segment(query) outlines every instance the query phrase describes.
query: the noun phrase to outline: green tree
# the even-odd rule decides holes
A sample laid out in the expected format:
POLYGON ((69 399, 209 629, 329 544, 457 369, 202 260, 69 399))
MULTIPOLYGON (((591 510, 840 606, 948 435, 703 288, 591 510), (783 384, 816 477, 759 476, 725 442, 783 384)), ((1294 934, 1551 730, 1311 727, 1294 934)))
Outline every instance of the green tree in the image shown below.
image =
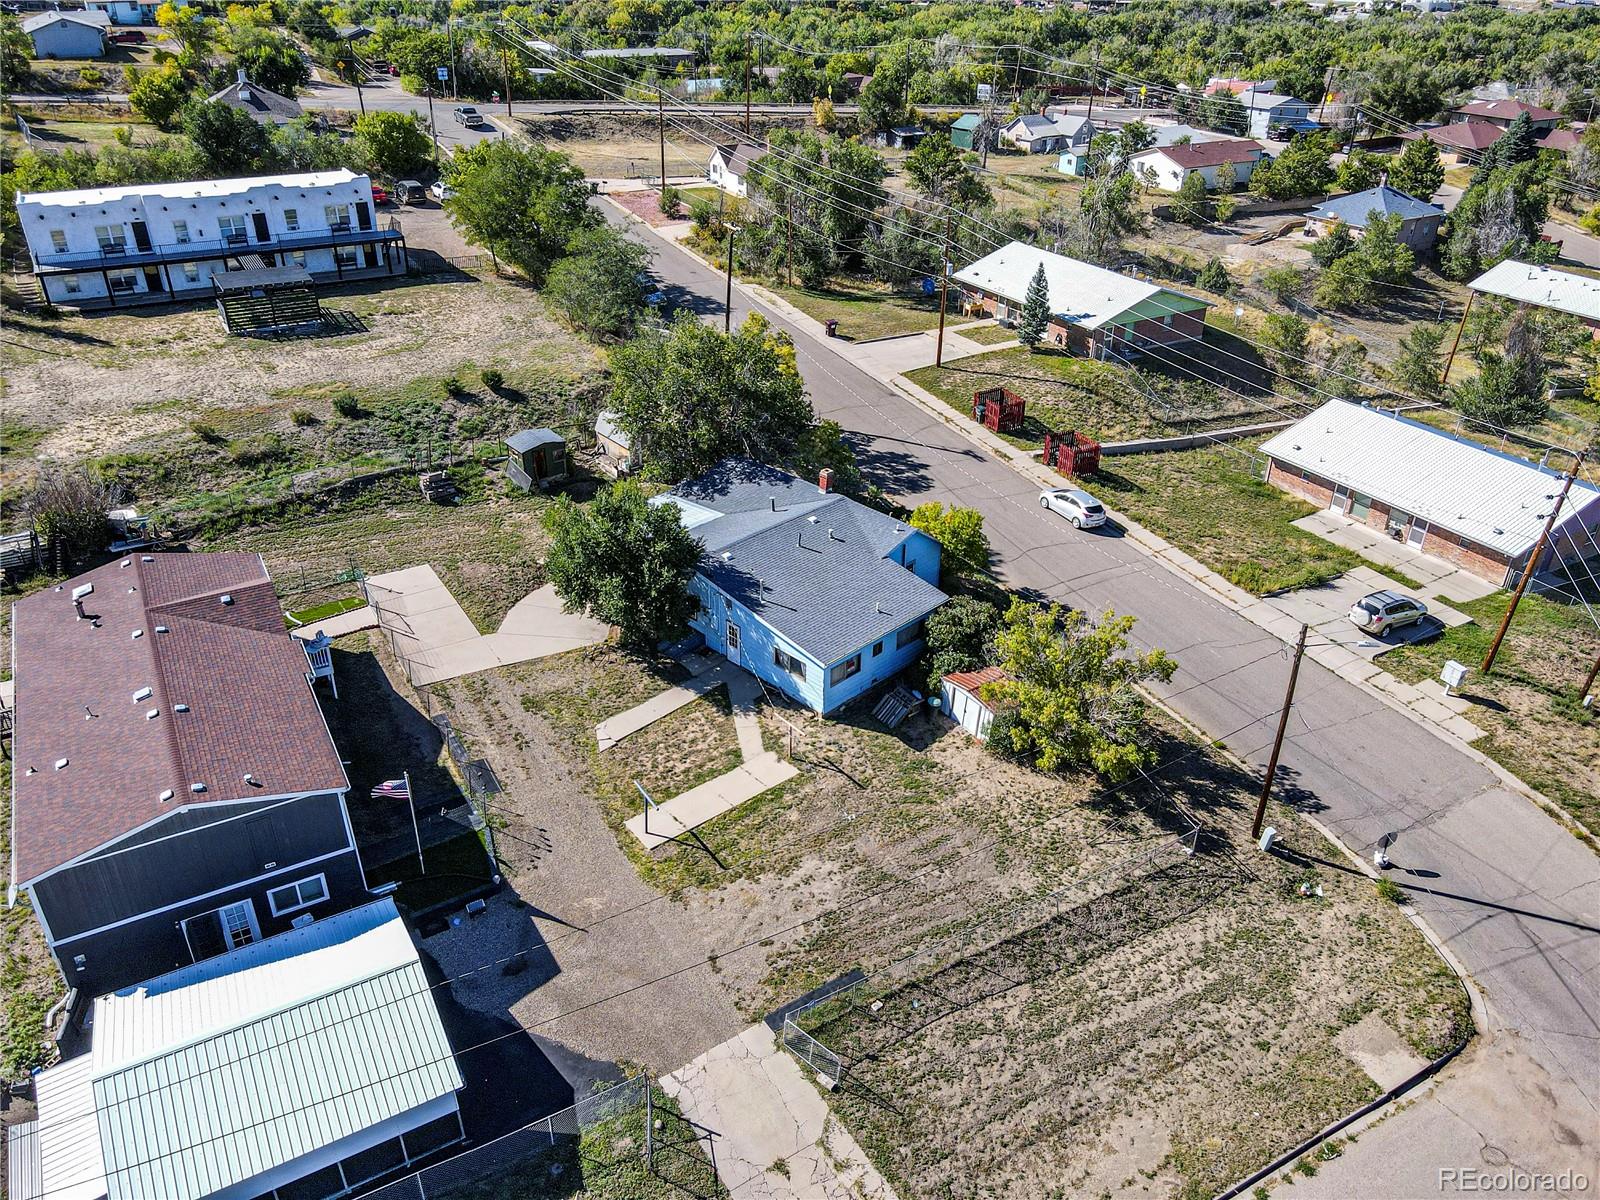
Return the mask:
POLYGON ((732 334, 723 334, 681 309, 668 327, 644 330, 639 337, 611 351, 611 405, 642 456, 650 477, 674 482, 701 473, 728 456, 745 456, 776 465, 787 464, 816 421, 798 372, 792 341, 754 313, 732 334))
POLYGON ((191 84, 174 59, 148 70, 138 72, 129 90, 129 104, 145 120, 163 129, 170 128, 190 98, 191 84))
POLYGON ((1512 316, 1507 330, 1505 344, 1505 360, 1511 372, 1511 384, 1514 394, 1523 401, 1544 401, 1546 381, 1546 346, 1543 328, 1532 310, 1521 305, 1512 316))
POLYGON ((1044 267, 1041 262, 1032 276, 1025 295, 1021 318, 1018 324, 1018 338, 1020 343, 1031 351, 1040 343, 1051 319, 1049 287, 1044 267))
POLYGON ((1341 192, 1361 192, 1377 187, 1383 177, 1390 158, 1355 147, 1338 167, 1336 173, 1336 185, 1341 192))
POLYGON ((986 207, 994 201, 989 187, 972 172, 962 151, 954 147, 945 134, 932 134, 922 140, 907 158, 903 166, 914 187, 932 200, 966 209, 986 207))
POLYGON ((1307 282, 1305 272, 1290 266, 1267 268, 1259 277, 1262 288, 1281 304, 1286 306, 1303 292, 1307 282))
POLYGON ((1253 172, 1250 183, 1251 190, 1270 199, 1287 199, 1325 195, 1337 176, 1329 158, 1337 146, 1336 136, 1329 131, 1302 135, 1294 141, 1270 164, 1262 163, 1253 172))
POLYGON ((678 508, 672 504, 651 505, 637 483, 625 480, 610 486, 585 507, 561 496, 544 515, 543 525, 552 537, 544 568, 568 612, 588 612, 592 617, 619 627, 624 644, 647 649, 682 634, 700 606, 689 587, 702 553, 702 545, 682 524, 678 508))
POLYGON ((1531 160, 1537 155, 1536 134, 1529 113, 1521 112, 1512 122, 1493 148, 1501 165, 1514 166, 1531 160))
POLYGON ((858 119, 863 129, 874 131, 886 130, 902 123, 909 115, 908 100, 913 78, 928 65, 928 51, 926 43, 903 41, 894 43, 879 59, 870 79, 859 96, 858 119))
POLYGON ((172 40, 177 47, 177 57, 182 64, 191 67, 201 66, 209 55, 217 35, 217 22, 203 14, 197 5, 178 6, 168 1, 157 8, 155 18, 163 36, 172 40))
POLYGON ((640 279, 650 264, 649 250, 607 225, 601 224, 581 230, 567 247, 567 256, 550 268, 544 286, 545 297, 559 314, 575 328, 597 340, 630 335, 646 307, 640 279))
POLYGON ((1221 295, 1228 295, 1233 290, 1233 282, 1221 258, 1212 257, 1197 275, 1195 281, 1196 286, 1204 290, 1221 295))
POLYGON ((1197 171, 1187 175, 1176 194, 1172 204, 1173 217, 1178 221, 1196 227, 1210 224, 1212 210, 1205 178, 1197 171))
POLYGON ((750 176, 780 224, 775 242, 762 249, 758 257, 772 258, 780 241, 785 261, 790 256, 790 221, 800 240, 794 249, 812 260, 823 277, 832 269, 836 254, 854 262, 870 230, 871 218, 887 198, 881 183, 889 171, 881 155, 856 141, 818 135, 810 131, 775 130, 771 137, 771 152, 755 161, 750 176))
POLYGON ((248 79, 260 86, 284 96, 293 97, 311 81, 311 65, 295 42, 275 31, 252 24, 229 23, 228 40, 238 66, 244 69, 248 79))
POLYGON ((453 224, 475 242, 488 247, 526 273, 536 284, 578 232, 601 220, 588 203, 589 189, 582 172, 563 154, 540 147, 489 139, 457 151, 452 161, 448 179, 455 193, 445 204, 453 224))
POLYGON ((31 77, 31 59, 33 48, 31 38, 22 31, 18 17, 7 14, 0 14, 0 80, 4 81, 5 90, 9 93, 25 85, 31 77))
POLYGON ((24 504, 31 528, 42 544, 60 543, 68 559, 74 561, 85 555, 102 549, 106 541, 106 513, 118 500, 117 492, 101 478, 82 467, 64 468, 45 467, 24 504))
POLYGON ((1261 342, 1272 352, 1280 372, 1292 378, 1301 378, 1305 368, 1304 362, 1309 342, 1309 325, 1301 318, 1292 314, 1271 313, 1264 318, 1261 333, 1261 342))
POLYGON ((1320 266, 1326 267, 1352 252, 1356 245, 1356 239, 1347 224, 1342 221, 1336 221, 1331 223, 1326 233, 1317 239, 1311 250, 1312 259, 1320 266))
POLYGON ((1505 428, 1530 427, 1544 421, 1550 412, 1543 390, 1530 394, 1524 389, 1521 366, 1489 350, 1478 359, 1479 373, 1451 387, 1451 401, 1455 408, 1469 418, 1505 428))
POLYGON ((941 546, 941 577, 950 580, 962 574, 977 575, 987 570, 990 553, 989 543, 983 529, 983 515, 975 509, 952 506, 946 508, 937 501, 920 504, 912 513, 909 524, 933 538, 941 546))
POLYGON ((1530 162, 1511 167, 1480 168, 1468 189, 1448 218, 1448 232, 1440 255, 1445 273, 1456 279, 1470 279, 1504 257, 1517 257, 1530 253, 1537 244, 1549 207, 1549 192, 1536 163, 1530 162))
POLYGON ((184 111, 182 121, 183 131, 203 157, 209 170, 222 177, 250 175, 271 171, 277 164, 269 132, 246 112, 223 103, 201 101, 189 104, 184 111))
POLYGON ((1441 394, 1441 350, 1446 331, 1444 326, 1437 324, 1419 324, 1411 328, 1402 338, 1399 344, 1399 353, 1390 370, 1390 376, 1400 391, 1426 401, 1437 400, 1441 394))
POLYGON ((1417 199, 1428 201, 1443 186, 1445 171, 1437 145, 1425 136, 1409 142, 1399 156, 1391 161, 1389 171, 1389 182, 1392 187, 1417 199))
POLYGON ((982 687, 983 699, 1015 712, 1003 729, 1011 752, 1026 756, 1041 771, 1086 767, 1112 781, 1123 781, 1155 761, 1146 718, 1147 703, 1139 686, 1153 680, 1169 681, 1178 665, 1163 649, 1129 654, 1129 637, 1135 619, 1108 612, 1097 621, 1080 612, 1030 604, 1014 599, 996 636, 997 660, 1010 677, 982 687))
POLYGON ((433 147, 427 128, 420 117, 411 113, 375 110, 358 118, 354 125, 356 156, 369 170, 389 179, 410 178, 422 173, 433 160, 433 147))
POLYGON ((1318 279, 1314 293, 1316 301, 1321 307, 1347 311, 1371 306, 1378 296, 1370 266, 1362 255, 1352 252, 1336 260, 1323 270, 1318 279))
POLYGON ((1371 278, 1378 282, 1394 284, 1402 283, 1410 277, 1415 267, 1415 253, 1399 239, 1403 220, 1397 215, 1383 216, 1374 210, 1367 214, 1367 224, 1356 251, 1371 278))
POLYGON ((919 670, 927 682, 928 693, 937 695, 945 675, 954 672, 975 670, 994 664, 994 638, 1000 626, 1000 612, 994 604, 970 596, 956 595, 931 614, 926 621, 924 650, 919 670))
POLYGON ((271 134, 275 156, 285 170, 296 172, 328 171, 342 168, 358 170, 354 143, 336 134, 325 130, 316 116, 305 115, 277 127, 271 134))
POLYGON ((1117 176, 1090 181, 1081 190, 1078 208, 1064 221, 1061 240, 1063 253, 1094 263, 1108 263, 1120 254, 1123 239, 1140 231, 1142 222, 1136 203, 1137 181, 1132 173, 1124 173, 1117 176))

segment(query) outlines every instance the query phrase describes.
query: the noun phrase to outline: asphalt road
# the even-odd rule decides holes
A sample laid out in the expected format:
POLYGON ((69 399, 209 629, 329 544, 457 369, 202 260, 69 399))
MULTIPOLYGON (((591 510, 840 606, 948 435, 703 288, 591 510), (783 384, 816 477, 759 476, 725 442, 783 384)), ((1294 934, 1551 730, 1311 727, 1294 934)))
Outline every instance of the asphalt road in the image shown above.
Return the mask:
MULTIPOLYGON (((1392 876, 1476 980, 1487 1000, 1493 1057, 1479 1052, 1431 1097, 1386 1127, 1406 1131, 1399 1158, 1351 1153, 1323 1171, 1322 1183, 1362 1197, 1438 1196, 1438 1166, 1482 1166, 1478 1152, 1487 1145, 1528 1171, 1584 1166, 1597 1178, 1593 1135, 1600 1126, 1600 943, 1596 912, 1600 875, 1595 856, 1473 756, 1309 660, 1303 666, 1279 784, 1357 853, 1370 856, 1381 834, 1397 832, 1392 876)), ((1184 716, 1257 766, 1264 764, 1288 672, 1288 647, 1153 561, 1115 533, 1078 532, 1038 507, 1036 487, 902 395, 853 366, 844 353, 751 299, 736 285, 733 319, 757 310, 795 338, 800 368, 819 416, 838 420, 850 432, 866 475, 909 504, 930 498, 981 510, 1004 583, 1095 612, 1110 608, 1137 616, 1136 641, 1165 647, 1181 664, 1164 697, 1184 716)), ((674 302, 720 324, 724 283, 720 274, 605 204, 606 217, 655 250, 655 273, 674 302)))

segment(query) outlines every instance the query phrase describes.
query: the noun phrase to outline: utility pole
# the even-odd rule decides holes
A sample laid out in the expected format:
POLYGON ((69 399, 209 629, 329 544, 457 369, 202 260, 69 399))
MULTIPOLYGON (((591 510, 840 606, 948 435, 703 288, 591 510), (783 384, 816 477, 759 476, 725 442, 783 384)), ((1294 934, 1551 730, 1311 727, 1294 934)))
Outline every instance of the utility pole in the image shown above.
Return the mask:
POLYGON ((1530 582, 1574 478, 1583 465, 1591 446, 1579 452, 1573 465, 1567 473, 1560 491, 1556 496, 1540 535, 1529 554, 1528 560, 1490 647, 1485 656, 1481 669, 1485 675, 1489 674, 1518 605, 1530 582))
POLYGON ((727 264, 725 310, 725 334, 731 333, 732 289, 732 283, 734 259, 734 243, 736 227, 730 224, 728 230, 727 264))
POLYGON ((451 93, 452 99, 459 99, 456 76, 456 59, 453 40, 453 18, 447 16, 446 22, 447 38, 449 53, 449 60, 451 93))
POLYGON ((746 54, 744 63, 745 85, 745 114, 744 129, 747 137, 751 136, 752 127, 751 120, 751 50, 753 33, 747 33, 746 42, 746 54))
POLYGON ((660 186, 663 194, 667 185, 665 149, 664 122, 664 93, 658 85, 658 133, 660 160, 660 186))
POLYGON ((1092 124, 1093 103, 1097 87, 1098 71, 1098 48, 1093 52, 1089 83, 1090 87, 1086 117, 1086 124, 1092 124))
POLYGON ((1584 684, 1579 690, 1578 697, 1580 705, 1593 693, 1593 688, 1597 678, 1600 677, 1600 655, 1597 655, 1595 662, 1589 672, 1584 684))
POLYGON ((350 53, 351 73, 358 95, 358 103, 361 115, 366 116, 363 91, 361 84, 361 76, 363 72, 363 64, 354 50, 352 37, 347 42, 347 47, 350 53))
POLYGON ((1453 340, 1452 347, 1447 359, 1441 378, 1441 385, 1447 384, 1451 368, 1463 333, 1465 322, 1469 313, 1476 293, 1469 289, 1467 300, 1453 340))
POLYGON ((502 50, 506 108, 508 118, 513 115, 512 102, 512 96, 511 77, 509 61, 509 49, 503 46, 502 50))
POLYGON ((787 197, 786 212, 786 234, 787 244, 786 255, 787 277, 788 286, 792 288, 794 284, 793 271, 793 202, 792 195, 787 197))
POLYGON ((1260 840, 1267 802, 1273 785, 1296 687, 1299 668, 1305 649, 1308 627, 1302 623, 1293 656, 1290 675, 1270 757, 1252 826, 1252 840, 1260 840))
POLYGON ((1326 71, 1322 99, 1319 109, 1318 125, 1325 124, 1325 115, 1333 71, 1333 67, 1331 64, 1326 71))
POLYGON ((947 209, 940 267, 940 299, 939 322, 936 346, 936 367, 942 366, 942 353, 946 320, 947 300, 947 290, 951 249, 953 211, 947 209))
POLYGON ((424 91, 428 99, 429 119, 429 124, 435 151, 436 161, 441 153, 437 132, 433 101, 433 83, 429 82, 424 91))

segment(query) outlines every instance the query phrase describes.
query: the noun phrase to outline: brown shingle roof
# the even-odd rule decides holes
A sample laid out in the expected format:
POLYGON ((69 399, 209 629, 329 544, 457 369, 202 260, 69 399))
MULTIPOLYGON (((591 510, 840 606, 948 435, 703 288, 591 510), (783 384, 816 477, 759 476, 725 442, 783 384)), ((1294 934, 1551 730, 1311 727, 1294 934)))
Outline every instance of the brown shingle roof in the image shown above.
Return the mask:
POLYGON ((1228 163, 1249 163, 1257 160, 1264 149, 1256 141, 1245 139, 1196 142, 1161 147, 1148 153, 1161 153, 1185 171, 1228 163))
POLYGON ((1455 150, 1482 151, 1493 145, 1506 132, 1503 128, 1485 121, 1468 121, 1409 132, 1401 135, 1403 139, 1412 140, 1425 137, 1448 149, 1455 150))
POLYGON ((16 677, 13 818, 13 883, 21 884, 185 806, 249 798, 344 790, 349 784, 309 683, 304 652, 288 635, 271 581, 257 554, 168 554, 129 556, 17 602, 12 613, 16 677), (71 601, 72 589, 88 582, 95 586, 83 605, 89 620, 78 620, 71 601))
POLYGON ((1474 101, 1460 106, 1451 111, 1469 116, 1511 121, 1525 112, 1534 121, 1554 121, 1561 117, 1557 112, 1515 99, 1474 101))

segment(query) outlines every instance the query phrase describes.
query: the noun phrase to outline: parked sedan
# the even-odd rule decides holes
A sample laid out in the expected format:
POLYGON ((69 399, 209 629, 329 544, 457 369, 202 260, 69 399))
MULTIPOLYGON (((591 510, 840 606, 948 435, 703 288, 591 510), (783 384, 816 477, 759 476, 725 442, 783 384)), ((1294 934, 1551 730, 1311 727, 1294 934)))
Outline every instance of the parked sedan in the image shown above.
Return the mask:
POLYGON ((1093 528, 1104 524, 1107 518, 1105 508, 1096 498, 1081 489, 1061 488, 1041 491, 1039 499, 1042 507, 1064 516, 1077 528, 1093 528))
POLYGON ((387 205, 390 201, 390 196, 386 189, 376 183, 372 183, 371 190, 374 204, 380 206, 387 205))
POLYGON ((1368 595, 1356 603, 1349 612, 1349 619, 1354 625, 1365 632, 1380 635, 1421 621, 1428 614, 1427 606, 1421 601, 1390 590, 1382 590, 1368 595))
POLYGON ((429 190, 435 199, 441 203, 450 198, 453 194, 453 190, 441 180, 433 183, 429 190))

